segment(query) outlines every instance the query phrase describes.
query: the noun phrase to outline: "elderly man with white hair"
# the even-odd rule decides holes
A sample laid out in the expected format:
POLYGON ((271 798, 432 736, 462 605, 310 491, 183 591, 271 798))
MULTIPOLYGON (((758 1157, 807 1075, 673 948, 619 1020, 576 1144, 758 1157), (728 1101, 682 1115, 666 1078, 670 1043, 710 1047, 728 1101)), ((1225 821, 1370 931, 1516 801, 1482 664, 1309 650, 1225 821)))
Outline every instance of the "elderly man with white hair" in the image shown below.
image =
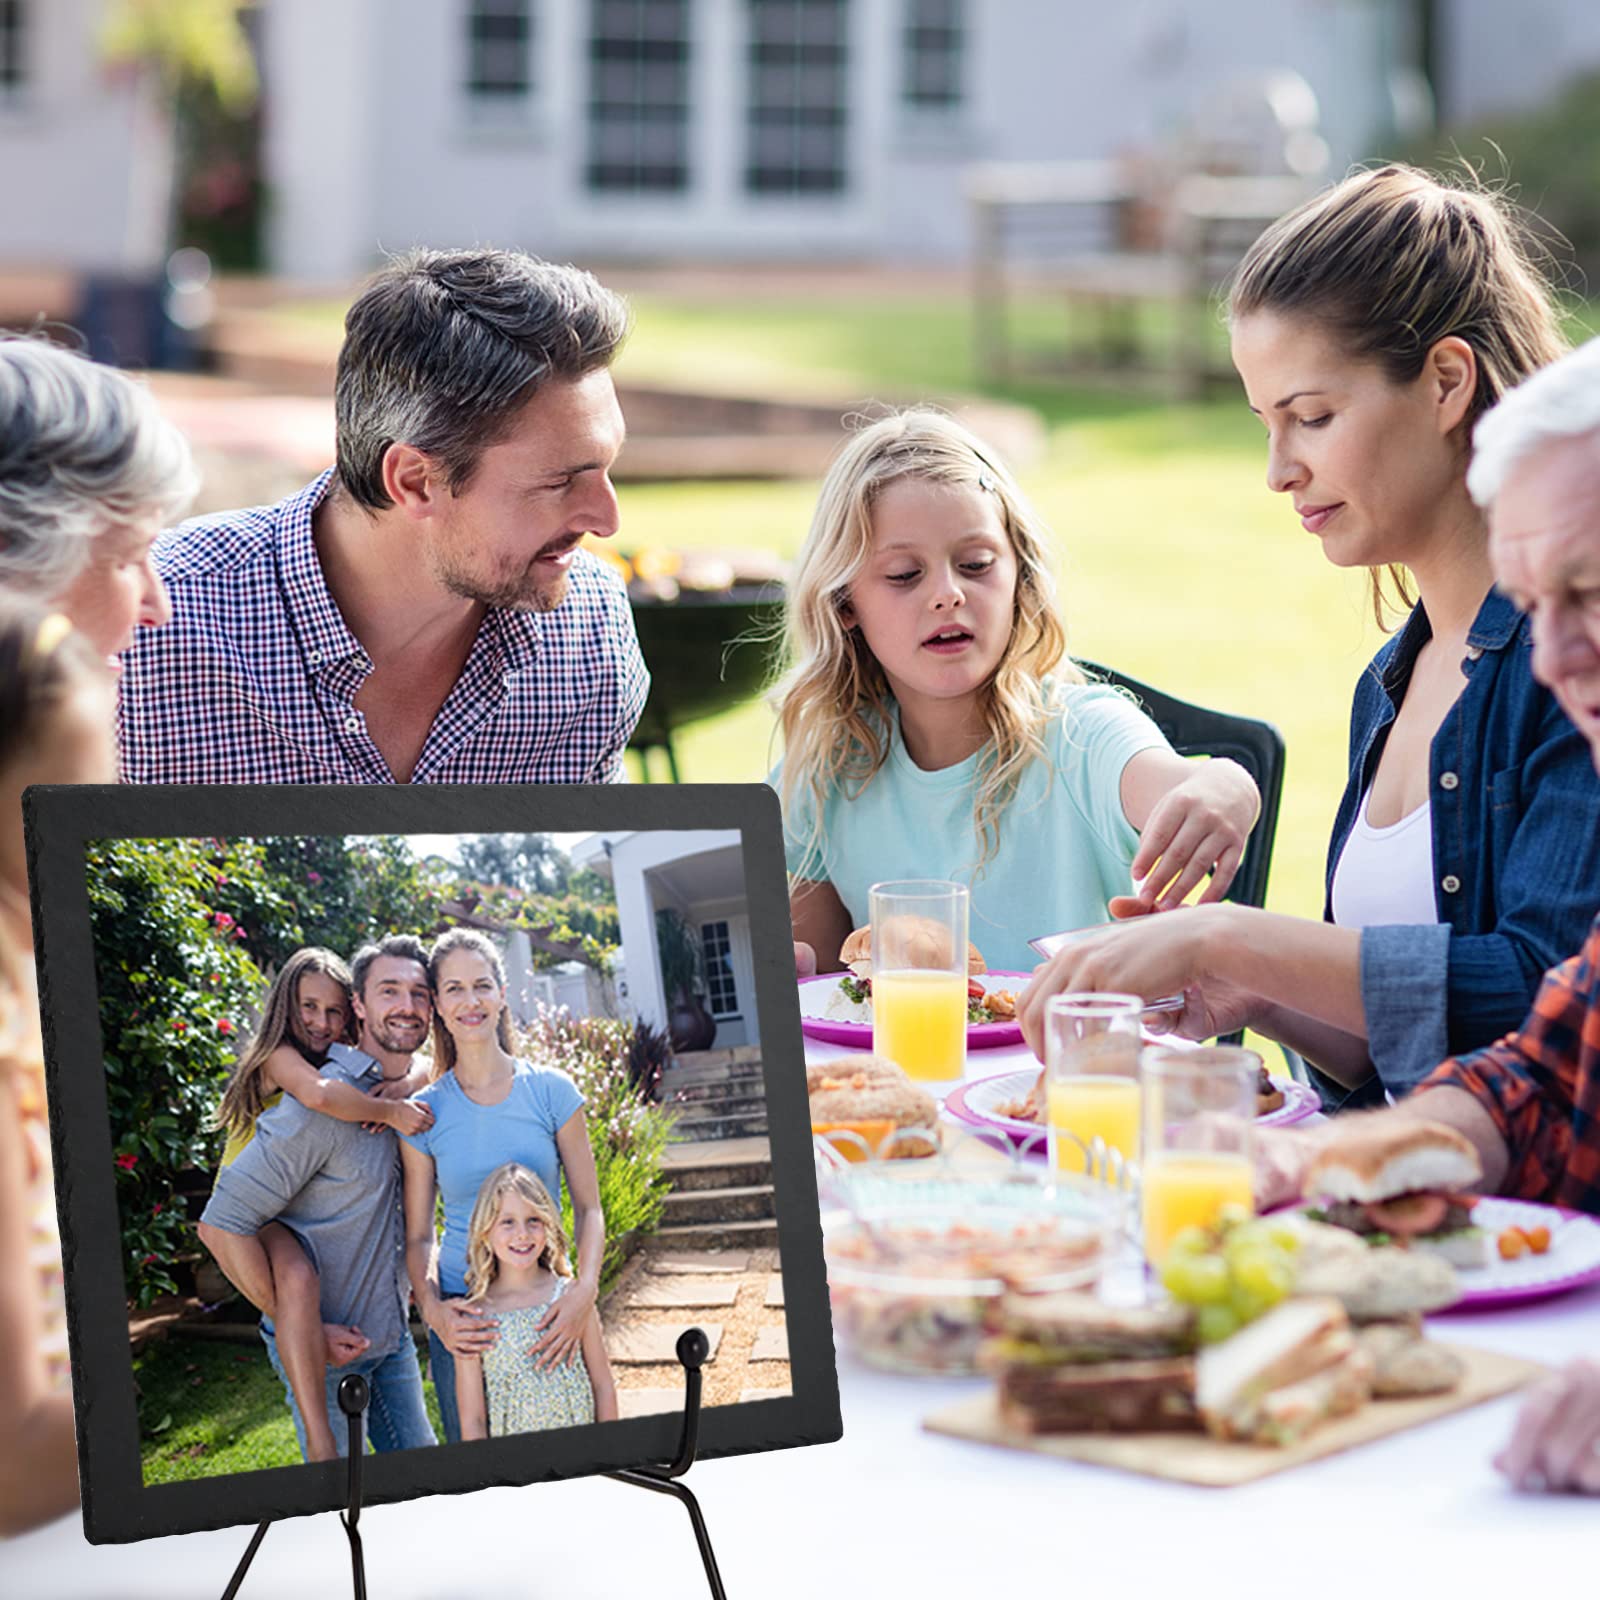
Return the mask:
MULTIPOLYGON (((1490 557, 1498 587, 1531 619, 1535 673, 1586 738, 1600 770, 1600 342, 1597 338, 1529 378, 1484 416, 1476 430, 1468 485, 1474 500, 1488 511, 1490 557)), ((1266 1201, 1296 1192, 1308 1157, 1337 1139, 1356 1139, 1387 1119, 1418 1119, 1454 1128, 1477 1147, 1488 1191, 1600 1214, 1600 920, 1598 915, 1580 952, 1547 973, 1521 1028, 1485 1049, 1444 1062, 1395 1108, 1329 1132, 1264 1140, 1266 1201)), ((1600 1360, 1580 1360, 1534 1390, 1497 1465, 1519 1485, 1600 1492, 1600 1360)))
POLYGON ((117 671, 117 657, 132 644, 138 628, 163 625, 171 614, 168 596, 150 558, 157 533, 187 510, 199 487, 187 441, 163 416, 148 389, 122 373, 36 337, 0 337, 0 588, 60 609, 117 671))

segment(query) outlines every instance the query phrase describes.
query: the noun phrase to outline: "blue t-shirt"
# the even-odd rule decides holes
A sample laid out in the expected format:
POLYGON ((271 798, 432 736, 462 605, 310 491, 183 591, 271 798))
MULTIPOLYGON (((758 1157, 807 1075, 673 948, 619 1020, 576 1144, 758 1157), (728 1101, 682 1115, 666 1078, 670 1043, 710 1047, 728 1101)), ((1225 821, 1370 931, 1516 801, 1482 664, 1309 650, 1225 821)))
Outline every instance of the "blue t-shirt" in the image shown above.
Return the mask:
POLYGON ((585 1102, 572 1079, 558 1068, 517 1061, 509 1094, 496 1106, 479 1105, 467 1096, 451 1071, 414 1096, 430 1107, 436 1120, 428 1131, 406 1137, 407 1143, 433 1159, 444 1208, 444 1229, 440 1244, 440 1289, 445 1298, 465 1295, 466 1240, 471 1214, 484 1180, 501 1165, 514 1160, 534 1170, 559 1206, 560 1161, 555 1134, 585 1102))
POLYGON ((998 853, 976 874, 981 847, 974 812, 977 754, 953 767, 928 772, 916 767, 905 747, 895 710, 888 758, 857 799, 833 790, 825 807, 819 859, 804 857, 810 812, 803 801, 796 814, 784 817, 788 870, 803 877, 831 882, 858 928, 869 920, 868 889, 881 880, 944 878, 970 885, 969 936, 992 970, 1030 972, 1040 959, 1026 940, 1106 920, 1110 896, 1130 892, 1130 868, 1139 837, 1123 813, 1119 780, 1128 761, 1142 750, 1167 746, 1159 729, 1127 696, 1109 685, 1066 685, 1061 691, 1061 708, 1044 729, 1045 759, 1029 763, 1000 819, 998 853))

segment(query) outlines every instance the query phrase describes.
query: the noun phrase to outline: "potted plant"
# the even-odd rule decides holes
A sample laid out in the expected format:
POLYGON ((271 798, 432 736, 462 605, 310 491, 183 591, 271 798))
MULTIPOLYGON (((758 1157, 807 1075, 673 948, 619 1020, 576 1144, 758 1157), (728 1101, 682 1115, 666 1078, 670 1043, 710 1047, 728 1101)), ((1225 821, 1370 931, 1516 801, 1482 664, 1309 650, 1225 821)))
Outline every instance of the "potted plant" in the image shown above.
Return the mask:
POLYGON ((703 948, 694 930, 679 911, 669 907, 656 912, 657 947, 664 992, 668 1002, 668 1032, 674 1049, 684 1052, 707 1050, 715 1039, 716 1023, 700 998, 705 988, 703 948))

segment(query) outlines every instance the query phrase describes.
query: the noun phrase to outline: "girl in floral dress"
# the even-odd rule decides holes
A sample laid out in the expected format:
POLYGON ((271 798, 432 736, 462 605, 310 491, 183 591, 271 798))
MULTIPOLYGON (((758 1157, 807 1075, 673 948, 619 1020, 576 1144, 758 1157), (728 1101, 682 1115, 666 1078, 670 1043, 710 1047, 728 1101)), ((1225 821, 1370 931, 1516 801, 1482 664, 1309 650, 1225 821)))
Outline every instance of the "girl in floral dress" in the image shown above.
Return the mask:
POLYGON ((590 1311, 580 1342, 581 1359, 542 1365, 532 1353, 544 1315, 574 1282, 559 1214, 544 1183, 531 1171, 513 1161, 491 1173, 480 1190, 469 1225, 467 1260, 468 1301, 482 1305, 498 1321, 498 1339, 480 1356, 457 1356, 455 1363, 456 1394, 463 1441, 611 1420, 618 1416, 615 1388, 597 1313, 590 1311))

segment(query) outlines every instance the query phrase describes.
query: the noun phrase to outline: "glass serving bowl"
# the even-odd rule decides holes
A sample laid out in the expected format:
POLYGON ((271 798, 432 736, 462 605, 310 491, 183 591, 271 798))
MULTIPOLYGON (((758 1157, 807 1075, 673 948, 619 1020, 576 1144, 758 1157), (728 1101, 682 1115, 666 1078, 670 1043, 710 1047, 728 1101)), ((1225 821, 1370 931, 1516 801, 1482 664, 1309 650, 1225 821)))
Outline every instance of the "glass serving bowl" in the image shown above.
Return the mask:
POLYGON ((1053 1183, 1016 1161, 995 1157, 966 1161, 959 1148, 936 1158, 916 1161, 872 1160, 850 1165, 819 1152, 824 1246, 835 1322, 862 1361, 888 1371, 933 1375, 971 1375, 1001 1295, 1092 1289, 1120 1245, 1127 1222, 1128 1196, 1091 1180, 1059 1177, 1053 1183))

